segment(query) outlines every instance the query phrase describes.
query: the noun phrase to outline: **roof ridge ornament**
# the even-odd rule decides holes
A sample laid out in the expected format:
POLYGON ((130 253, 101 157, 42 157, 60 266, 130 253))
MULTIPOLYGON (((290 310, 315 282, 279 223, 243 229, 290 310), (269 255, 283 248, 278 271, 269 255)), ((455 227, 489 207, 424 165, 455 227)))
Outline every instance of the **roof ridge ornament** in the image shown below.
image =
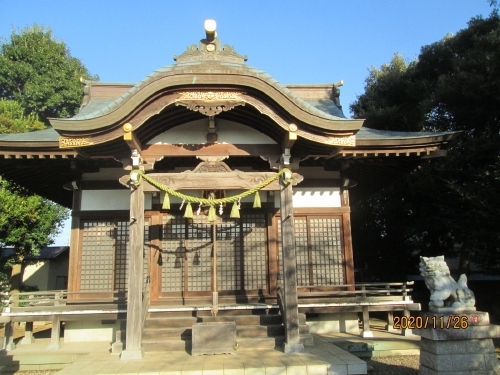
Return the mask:
POLYGON ((243 64, 248 59, 246 55, 240 55, 235 51, 233 46, 227 45, 222 45, 221 41, 217 38, 216 25, 216 21, 208 18, 205 22, 205 28, 206 38, 200 40, 199 47, 195 44, 188 46, 186 50, 180 55, 175 55, 174 59, 177 63, 181 63, 197 61, 223 61, 243 64))

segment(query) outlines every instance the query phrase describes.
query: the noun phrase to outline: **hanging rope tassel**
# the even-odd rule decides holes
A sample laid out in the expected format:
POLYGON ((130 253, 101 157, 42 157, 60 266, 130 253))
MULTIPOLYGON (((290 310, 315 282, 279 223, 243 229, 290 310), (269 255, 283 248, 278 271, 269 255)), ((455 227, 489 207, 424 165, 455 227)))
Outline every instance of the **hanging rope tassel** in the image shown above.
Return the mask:
POLYGON ((187 203, 184 215, 184 218, 192 219, 193 217, 193 212, 192 208, 191 203, 187 203))
POLYGON ((164 200, 163 199, 162 209, 167 210, 171 209, 170 208, 170 203, 169 194, 167 193, 165 193, 164 200))
POLYGON ((230 215, 230 218, 240 218, 239 208, 238 206, 238 202, 234 202, 232 208, 230 215))
POLYGON ((217 218, 215 208, 213 205, 210 205, 209 212, 207 220, 210 222, 213 222, 217 220, 217 218))
POLYGON ((261 208, 261 203, 259 191, 256 191, 255 194, 254 199, 253 208, 261 208))

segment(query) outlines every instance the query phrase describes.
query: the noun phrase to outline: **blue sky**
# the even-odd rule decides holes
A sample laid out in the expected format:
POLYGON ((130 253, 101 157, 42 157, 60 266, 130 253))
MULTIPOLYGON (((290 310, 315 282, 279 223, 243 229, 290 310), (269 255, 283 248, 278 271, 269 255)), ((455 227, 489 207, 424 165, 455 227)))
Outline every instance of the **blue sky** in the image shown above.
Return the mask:
MULTIPOLYGON (((84 0, 2 0, 0 10, 0 37, 8 39, 13 28, 19 29, 35 24, 51 27, 54 35, 68 45, 73 56, 79 58, 92 74, 98 74, 102 82, 139 82, 155 69, 172 64, 174 55, 182 53, 188 45, 197 43, 204 36, 203 23, 206 18, 216 19, 218 36, 222 43, 232 45, 241 54, 248 56, 247 64, 265 71, 284 84, 314 84, 344 81, 340 97, 346 116, 350 117, 349 106, 364 89, 364 81, 368 74, 368 68, 388 62, 397 51, 409 59, 416 58, 422 46, 438 41, 446 35, 467 27, 467 23, 472 17, 480 15, 486 17, 492 12, 487 0, 422 0, 416 1, 394 0, 316 0, 304 1, 288 0, 220 1, 216 0, 194 1, 144 0, 138 1, 84 0)), ((56 244, 67 244, 68 229, 58 240, 56 244)))

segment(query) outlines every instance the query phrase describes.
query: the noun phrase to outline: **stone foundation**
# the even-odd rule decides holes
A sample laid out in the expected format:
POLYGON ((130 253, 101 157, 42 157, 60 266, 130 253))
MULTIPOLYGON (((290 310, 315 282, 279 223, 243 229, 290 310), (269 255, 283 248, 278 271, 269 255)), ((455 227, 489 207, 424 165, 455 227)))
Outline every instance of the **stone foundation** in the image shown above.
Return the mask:
POLYGON ((453 314, 448 313, 422 313, 422 320, 417 323, 423 328, 413 330, 414 334, 421 336, 420 364, 419 375, 445 374, 462 375, 473 375, 500 374, 498 361, 491 338, 500 337, 500 326, 490 325, 488 312, 461 311, 453 314))
POLYGON ((306 323, 309 327, 309 332, 312 333, 324 334, 333 333, 352 333, 359 334, 359 330, 358 317, 357 313, 324 313, 319 315, 316 317, 308 317, 306 323))
POLYGON ((65 323, 64 334, 64 342, 81 342, 104 341, 112 342, 115 340, 116 332, 121 329, 118 321, 111 322, 105 321, 98 321, 69 321, 65 323))

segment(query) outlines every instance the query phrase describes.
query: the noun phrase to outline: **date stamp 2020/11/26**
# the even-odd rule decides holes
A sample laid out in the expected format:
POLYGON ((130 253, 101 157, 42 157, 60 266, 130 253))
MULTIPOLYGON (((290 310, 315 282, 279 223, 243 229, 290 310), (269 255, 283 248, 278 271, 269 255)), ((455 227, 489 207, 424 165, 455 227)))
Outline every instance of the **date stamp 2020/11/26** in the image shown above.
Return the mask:
POLYGON ((424 329, 428 328, 439 329, 467 329, 470 323, 475 323, 475 316, 470 317, 458 315, 451 315, 447 317, 443 316, 427 316, 423 317, 419 316, 418 317, 410 316, 395 316, 393 319, 393 329, 424 329))

